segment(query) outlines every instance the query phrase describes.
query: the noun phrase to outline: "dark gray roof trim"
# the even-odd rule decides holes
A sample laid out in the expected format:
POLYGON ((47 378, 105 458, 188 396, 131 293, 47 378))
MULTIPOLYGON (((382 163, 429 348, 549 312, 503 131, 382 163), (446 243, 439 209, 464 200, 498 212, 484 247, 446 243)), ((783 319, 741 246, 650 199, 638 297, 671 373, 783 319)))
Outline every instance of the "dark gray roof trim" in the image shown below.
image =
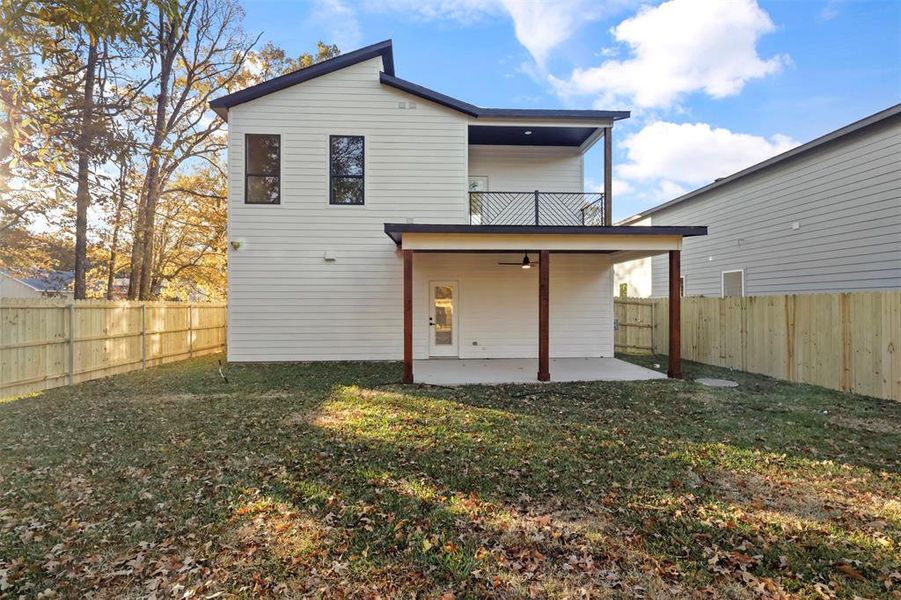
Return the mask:
POLYGON ((394 68, 392 42, 390 39, 336 57, 238 91, 211 101, 210 106, 221 116, 225 117, 228 108, 312 79, 328 74, 355 64, 381 56, 385 73, 394 75, 394 68))
POLYGON ((618 120, 630 117, 630 111, 563 110, 549 109, 514 109, 482 108, 399 78, 395 77, 392 43, 389 39, 281 76, 218 98, 210 102, 210 106, 218 115, 227 120, 228 108, 244 103, 286 88, 336 71, 360 62, 381 56, 384 68, 380 76, 381 83, 474 117, 573 119, 605 119, 618 120))
POLYGON ((476 106, 456 99, 405 80, 395 77, 391 74, 384 72, 379 75, 381 83, 452 109, 476 117, 479 115, 480 108, 476 106))
POLYGON ((766 169, 810 151, 868 127, 901 114, 901 102, 891 107, 864 118, 785 152, 695 190, 640 213, 624 219, 621 223, 625 224, 634 222, 670 207, 731 183, 737 180, 766 169))
POLYGON ((629 118, 630 111, 569 110, 551 109, 520 109, 484 108, 462 101, 425 87, 396 77, 391 74, 383 73, 379 76, 381 83, 400 90, 477 118, 538 118, 561 119, 604 119, 619 120, 629 118))
POLYGON ((583 235, 618 235, 677 236, 688 237, 707 235, 707 226, 701 226, 540 226, 430 224, 384 223, 384 231, 398 245, 404 232, 414 233, 513 234, 560 234, 583 235))

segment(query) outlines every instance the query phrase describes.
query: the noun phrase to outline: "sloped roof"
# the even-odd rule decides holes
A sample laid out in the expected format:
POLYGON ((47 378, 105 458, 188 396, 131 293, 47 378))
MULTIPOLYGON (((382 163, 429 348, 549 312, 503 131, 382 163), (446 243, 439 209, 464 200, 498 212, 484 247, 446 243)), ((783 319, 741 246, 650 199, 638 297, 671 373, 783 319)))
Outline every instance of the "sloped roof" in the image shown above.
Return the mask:
POLYGON ((382 57, 384 69, 386 73, 393 75, 394 69, 392 41, 389 39, 315 64, 218 98, 210 102, 211 108, 224 119, 227 119, 227 109, 233 106, 244 103, 283 89, 339 70, 376 57, 382 57))
POLYGON ((395 76, 392 41, 389 39, 255 85, 211 101, 209 106, 226 121, 229 108, 289 87, 379 56, 383 59, 384 70, 380 75, 380 83, 477 118, 520 118, 561 119, 603 119, 618 120, 630 117, 630 111, 536 109, 483 108, 402 79, 395 76))
POLYGON ((852 123, 799 146, 725 177, 718 179, 712 183, 625 219, 620 223, 628 224, 645 218, 653 214, 732 183, 737 180, 770 168, 866 128, 901 114, 901 103, 893 106, 852 123))
POLYGON ((74 271, 50 271, 40 273, 33 277, 25 278, 19 280, 35 289, 43 292, 60 291, 64 290, 74 279, 74 271))

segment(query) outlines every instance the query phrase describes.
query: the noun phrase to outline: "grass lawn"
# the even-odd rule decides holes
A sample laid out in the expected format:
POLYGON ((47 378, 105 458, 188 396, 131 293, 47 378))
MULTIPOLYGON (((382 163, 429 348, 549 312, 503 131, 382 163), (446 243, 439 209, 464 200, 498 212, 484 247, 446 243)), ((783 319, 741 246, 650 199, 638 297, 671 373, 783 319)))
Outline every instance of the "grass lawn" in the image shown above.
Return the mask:
POLYGON ((686 376, 730 376, 742 385, 736 389, 708 389, 693 383, 668 381, 449 388, 400 386, 400 365, 343 363, 228 367, 229 384, 218 376, 215 357, 185 362, 0 403, 0 597, 34 597, 48 589, 63 597, 255 597, 261 595, 331 597, 625 597, 894 596, 901 587, 901 405, 687 363, 686 376))

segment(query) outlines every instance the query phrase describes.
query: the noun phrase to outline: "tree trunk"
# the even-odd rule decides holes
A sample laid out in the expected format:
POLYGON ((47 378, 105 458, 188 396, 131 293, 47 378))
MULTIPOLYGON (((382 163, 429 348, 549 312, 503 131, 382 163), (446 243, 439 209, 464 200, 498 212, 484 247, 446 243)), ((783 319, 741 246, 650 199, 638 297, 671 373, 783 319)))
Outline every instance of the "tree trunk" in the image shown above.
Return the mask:
POLYGON ((113 292, 116 269, 116 265, 118 250, 118 241, 121 224, 121 217, 126 197, 125 189, 127 184, 127 176, 128 172, 125 168, 120 171, 119 186, 119 195, 114 216, 113 228, 108 266, 108 271, 106 295, 107 300, 113 300, 113 292))
POLYGON ((177 26, 161 18, 159 33, 159 50, 160 62, 159 93, 157 97, 153 139, 149 148, 149 158, 143 193, 143 199, 135 234, 135 241, 132 254, 132 264, 129 291, 129 299, 149 300, 152 294, 151 281, 155 218, 156 207, 160 189, 160 166, 162 145, 165 138, 166 120, 166 110, 169 99, 169 83, 175 56, 172 31, 167 29, 177 26))
POLYGON ((89 187, 90 140, 92 125, 95 75, 97 59, 97 44, 92 39, 89 43, 84 88, 84 105, 82 109, 82 119, 78 147, 77 189, 76 193, 75 264, 74 299, 86 299, 87 245, 87 213, 91 201, 89 187))

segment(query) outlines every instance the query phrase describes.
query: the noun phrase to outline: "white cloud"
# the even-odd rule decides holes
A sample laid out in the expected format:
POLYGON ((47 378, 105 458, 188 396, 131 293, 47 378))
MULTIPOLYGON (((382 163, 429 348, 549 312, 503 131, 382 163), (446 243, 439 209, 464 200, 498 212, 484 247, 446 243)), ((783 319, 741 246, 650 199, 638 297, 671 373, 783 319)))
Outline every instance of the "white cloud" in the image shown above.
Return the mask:
POLYGON ((398 14, 427 21, 447 21, 468 24, 487 17, 510 16, 517 39, 529 52, 539 67, 543 68, 552 50, 571 37, 585 24, 603 17, 616 7, 634 2, 634 0, 374 0, 362 6, 367 11, 398 14))
POLYGON ((500 0, 371 0, 362 6, 369 12, 398 13, 416 19, 427 21, 450 21, 466 24, 478 21, 486 16, 503 14, 503 7, 500 0))
POLYGON ((596 19, 604 14, 603 2, 578 0, 501 0, 504 6, 512 19, 517 40, 526 48, 540 67, 544 66, 551 51, 575 33, 583 24, 596 19))
POLYGON ((319 27, 322 32, 320 38, 324 41, 335 44, 345 52, 359 47, 363 38, 355 9, 340 0, 316 0, 312 5, 310 16, 311 20, 319 27))
POLYGON ((686 123, 682 124, 660 121, 651 124, 620 142, 627 159, 616 167, 614 182, 621 181, 619 193, 614 189, 614 204, 622 214, 617 219, 682 195, 687 192, 734 173, 797 146, 797 142, 784 135, 775 135, 769 138, 735 132, 722 128, 714 128, 705 123, 686 123))
POLYGON ((794 147, 799 143, 783 135, 775 135, 768 139, 761 136, 733 132, 724 128, 714 128, 705 123, 686 123, 680 124, 660 121, 648 125, 638 132, 624 139, 621 144, 626 153, 626 161, 617 167, 617 176, 632 181, 665 181, 679 185, 699 186, 728 175, 794 147))
POLYGON ((787 62, 787 56, 775 56, 764 60, 758 53, 756 46, 760 37, 775 30, 775 26, 767 13, 758 6, 755 0, 737 0, 729 2, 718 0, 671 0, 655 7, 644 8, 612 29, 612 34, 618 42, 627 46, 631 57, 624 60, 606 60, 598 67, 575 69, 568 79, 548 78, 561 95, 598 95, 600 103, 609 105, 624 101, 640 107, 670 107, 684 94, 701 91, 714 98, 721 98, 738 94, 747 81, 775 73, 787 62))

